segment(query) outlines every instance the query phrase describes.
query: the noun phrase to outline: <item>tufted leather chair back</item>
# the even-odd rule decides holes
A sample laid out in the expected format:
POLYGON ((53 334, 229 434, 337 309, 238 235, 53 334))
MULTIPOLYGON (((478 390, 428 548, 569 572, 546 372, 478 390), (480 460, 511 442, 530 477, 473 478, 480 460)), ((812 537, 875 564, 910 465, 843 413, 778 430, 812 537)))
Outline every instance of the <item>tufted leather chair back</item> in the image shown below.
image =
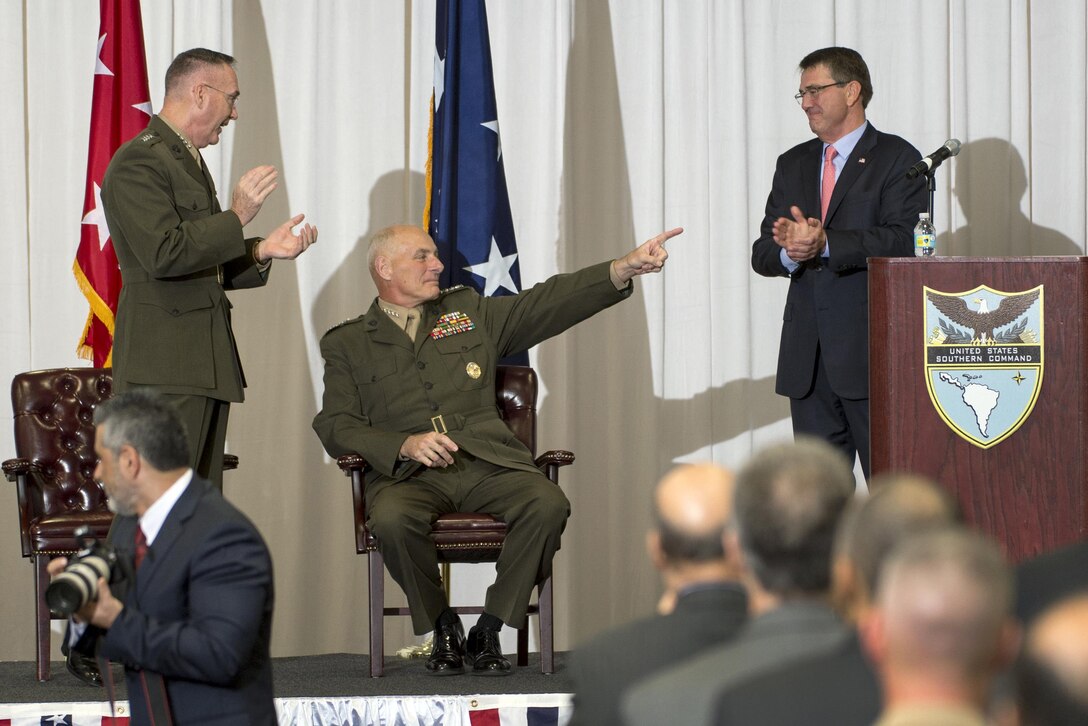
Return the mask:
POLYGON ((17 489, 22 555, 30 559, 34 569, 36 600, 35 608, 37 678, 42 681, 50 678, 50 613, 43 595, 50 579, 45 567, 54 555, 75 553, 79 545, 74 535, 76 528, 87 525, 95 538, 104 541, 113 519, 103 489, 94 478, 96 463, 93 417, 95 406, 112 394, 112 370, 99 368, 73 368, 44 370, 17 374, 11 387, 16 458, 3 462, 2 469, 7 478, 15 482, 17 489))
POLYGON ((112 394, 111 369, 76 368, 46 370, 17 374, 12 383, 15 447, 18 458, 3 465, 6 472, 22 467, 25 476, 19 494, 23 557, 40 552, 73 552, 77 547, 72 532, 82 524, 90 524, 98 536, 104 537, 112 520, 101 485, 94 478, 95 465, 93 412, 96 405, 112 394))

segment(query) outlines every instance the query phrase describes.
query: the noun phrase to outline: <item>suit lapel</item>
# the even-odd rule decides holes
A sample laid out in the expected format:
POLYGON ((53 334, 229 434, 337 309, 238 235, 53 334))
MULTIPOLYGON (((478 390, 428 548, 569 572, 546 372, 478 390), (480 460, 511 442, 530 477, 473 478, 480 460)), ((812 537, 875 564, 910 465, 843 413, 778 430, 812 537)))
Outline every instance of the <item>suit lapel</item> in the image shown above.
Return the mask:
POLYGON ((876 143, 877 132, 870 123, 856 144, 836 182, 829 206, 827 216, 824 222, 826 227, 830 227, 837 208, 852 186, 872 162, 871 152, 876 143))
POLYGON ((800 178, 804 180, 803 187, 803 212, 808 217, 816 217, 820 210, 820 168, 822 160, 822 142, 818 139, 813 139, 801 160, 801 169, 800 178))
POLYGON ((163 566, 171 550, 183 533, 187 521, 193 514, 204 489, 207 485, 204 481, 194 476, 168 515, 150 547, 137 574, 137 595, 141 596, 146 592, 150 582, 154 580, 157 571, 163 566))

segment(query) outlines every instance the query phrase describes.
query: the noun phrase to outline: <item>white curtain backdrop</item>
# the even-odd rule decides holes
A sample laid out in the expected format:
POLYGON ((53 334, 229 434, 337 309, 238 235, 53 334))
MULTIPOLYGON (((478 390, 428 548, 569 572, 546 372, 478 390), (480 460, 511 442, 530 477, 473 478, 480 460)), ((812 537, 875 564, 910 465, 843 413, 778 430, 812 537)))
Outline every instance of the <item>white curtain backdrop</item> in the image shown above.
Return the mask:
MULTIPOLYGON (((566 649, 601 629, 650 612, 658 596, 658 581, 642 550, 652 484, 674 463, 708 458, 735 468, 759 445, 790 436, 787 403, 772 392, 786 281, 755 277, 748 262, 778 154, 811 135, 795 101, 800 57, 817 47, 848 44, 867 58, 876 90, 867 115, 879 129, 901 134, 926 154, 956 136, 964 150, 938 173, 936 208, 940 255, 1082 254, 1086 232, 1086 12, 1083 0, 560 0, 488 3, 503 150, 525 284, 621 254, 663 228, 684 225, 664 274, 639 280, 635 297, 532 351, 547 391, 541 410, 540 446, 573 449, 579 458, 562 483, 575 508, 556 565, 558 647, 566 649)), ((365 266, 365 239, 386 224, 421 219, 435 12, 432 1, 155 0, 142 6, 153 107, 161 107, 164 70, 176 52, 201 45, 237 55, 241 88, 240 119, 205 156, 224 199, 243 171, 265 162, 281 169, 281 184, 249 231, 259 235, 298 211, 320 227, 320 243, 296 263, 277 263, 267 289, 233 294, 235 326, 249 383, 247 402, 232 409, 227 449, 241 457, 241 469, 227 475, 226 495, 252 517, 271 544, 276 570, 275 655, 367 651, 365 562, 354 553, 348 482, 325 456, 310 427, 321 390, 320 334, 331 325, 364 312, 374 294, 365 266)), ((4 221, 0 382, 25 369, 84 365, 73 353, 88 309, 71 275, 82 209, 99 6, 94 0, 3 0, 0 4, 0 78, 8 106, 0 117, 0 216, 4 221)), ((0 613, 10 635, 0 641, 0 659, 33 658, 31 569, 20 559, 13 487, 2 499, 0 563, 6 578, 0 613)), ((387 626, 389 651, 413 641, 406 621, 387 626)), ((456 581, 479 588, 491 574, 473 569, 456 581)), ((0 459, 14 455, 10 435, 0 435, 0 459)))

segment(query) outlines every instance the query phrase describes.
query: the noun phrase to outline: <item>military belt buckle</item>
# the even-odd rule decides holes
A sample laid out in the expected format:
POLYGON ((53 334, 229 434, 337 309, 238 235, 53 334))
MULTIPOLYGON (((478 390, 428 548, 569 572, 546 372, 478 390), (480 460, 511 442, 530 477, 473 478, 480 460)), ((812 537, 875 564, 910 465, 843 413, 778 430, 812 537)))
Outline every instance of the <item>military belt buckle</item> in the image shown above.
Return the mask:
POLYGON ((441 434, 446 434, 448 431, 442 415, 438 415, 431 418, 431 423, 435 432, 441 434))

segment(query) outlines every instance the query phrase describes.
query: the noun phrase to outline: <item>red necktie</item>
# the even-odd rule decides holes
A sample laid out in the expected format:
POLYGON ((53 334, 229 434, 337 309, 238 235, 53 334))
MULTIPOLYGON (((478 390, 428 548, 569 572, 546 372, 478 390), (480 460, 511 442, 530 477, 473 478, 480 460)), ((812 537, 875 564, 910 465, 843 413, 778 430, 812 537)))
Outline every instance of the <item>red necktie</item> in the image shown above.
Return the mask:
POLYGON ((830 144, 825 151, 825 157, 823 169, 821 189, 821 220, 826 221, 826 218, 830 200, 832 195, 836 180, 835 175, 835 168, 832 160, 837 154, 836 149, 830 144))
POLYGON ((138 526, 135 538, 134 561, 135 568, 138 570, 148 550, 147 540, 142 528, 138 526))

